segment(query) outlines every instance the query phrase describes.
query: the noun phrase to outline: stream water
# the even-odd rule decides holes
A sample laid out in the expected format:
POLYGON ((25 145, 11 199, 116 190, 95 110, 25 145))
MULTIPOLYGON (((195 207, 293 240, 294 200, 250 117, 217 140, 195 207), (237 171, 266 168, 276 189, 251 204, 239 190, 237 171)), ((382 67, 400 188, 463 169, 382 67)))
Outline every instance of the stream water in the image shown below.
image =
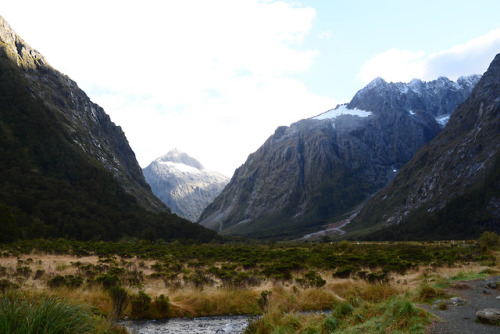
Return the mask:
POLYGON ((123 325, 132 333, 141 334, 164 334, 183 333, 204 334, 206 333, 229 334, 243 333, 248 324, 249 316, 218 316, 216 317, 179 318, 160 320, 136 321, 127 321, 120 323, 123 325))

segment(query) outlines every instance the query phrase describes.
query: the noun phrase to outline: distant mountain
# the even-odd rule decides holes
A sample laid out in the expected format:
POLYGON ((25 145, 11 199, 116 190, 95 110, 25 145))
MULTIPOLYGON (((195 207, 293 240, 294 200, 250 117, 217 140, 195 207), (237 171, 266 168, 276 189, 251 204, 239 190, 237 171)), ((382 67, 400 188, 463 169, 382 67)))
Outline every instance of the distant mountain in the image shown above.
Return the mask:
POLYGON ((388 83, 378 77, 357 93, 349 104, 340 106, 310 119, 302 120, 287 127, 279 127, 271 137, 237 170, 224 190, 202 214, 199 221, 202 225, 226 234, 241 235, 258 238, 290 239, 315 231, 326 225, 346 218, 364 201, 386 185, 411 158, 417 150, 439 133, 456 106, 465 100, 479 79, 479 75, 461 78, 456 83, 444 78, 428 82, 414 80, 409 83, 388 83))
POLYGON ((458 107, 451 117, 445 129, 428 144, 418 151, 392 182, 369 201, 360 213, 347 227, 351 237, 385 240, 426 239, 433 238, 446 239, 461 238, 474 238, 487 229, 500 232, 500 53, 495 58, 467 100, 458 107))
POLYGON ((219 195, 229 181, 229 178, 216 172, 205 170, 203 166, 195 159, 186 154, 176 150, 172 150, 165 155, 157 159, 143 169, 143 173, 152 190, 155 195, 171 208, 172 211, 182 217, 194 222, 198 219, 203 210, 219 195))
POLYGON ((4 19, 0 17, 0 221, 0 241, 12 240, 18 237, 64 237, 80 239, 97 239, 116 240, 123 236, 171 239, 177 237, 198 239, 202 236, 211 241, 215 234, 170 214, 168 207, 155 197, 146 181, 122 130, 112 122, 102 108, 92 102, 76 83, 50 66, 41 55, 24 42, 11 28, 4 19))

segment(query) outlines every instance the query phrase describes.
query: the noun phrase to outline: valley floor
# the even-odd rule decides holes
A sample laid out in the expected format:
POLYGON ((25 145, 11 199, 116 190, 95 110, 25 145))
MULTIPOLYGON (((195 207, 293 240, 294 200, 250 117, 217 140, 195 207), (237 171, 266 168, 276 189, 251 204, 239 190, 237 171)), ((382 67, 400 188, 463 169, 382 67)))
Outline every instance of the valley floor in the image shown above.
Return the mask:
MULTIPOLYGON (((450 314, 455 308, 446 306, 452 295, 461 295, 450 290, 461 281, 469 279, 484 279, 500 273, 498 262, 500 255, 497 251, 480 249, 476 241, 429 243, 372 243, 360 244, 344 242, 332 244, 264 244, 198 245, 132 243, 128 244, 61 242, 56 246, 49 241, 34 241, 2 245, 0 253, 0 289, 4 295, 13 290, 26 296, 40 295, 61 298, 91 306, 98 315, 105 319, 142 319, 244 314, 260 316, 251 321, 246 331, 250 333, 281 333, 376 332, 425 332, 428 325, 437 319, 426 311, 437 312, 431 305, 436 299, 440 299, 439 309, 450 308, 437 315, 450 314), (303 311, 331 310, 325 313, 303 313, 303 311), (416 305, 428 305, 422 308, 416 305)), ((498 290, 489 290, 493 298, 498 294, 498 290)))

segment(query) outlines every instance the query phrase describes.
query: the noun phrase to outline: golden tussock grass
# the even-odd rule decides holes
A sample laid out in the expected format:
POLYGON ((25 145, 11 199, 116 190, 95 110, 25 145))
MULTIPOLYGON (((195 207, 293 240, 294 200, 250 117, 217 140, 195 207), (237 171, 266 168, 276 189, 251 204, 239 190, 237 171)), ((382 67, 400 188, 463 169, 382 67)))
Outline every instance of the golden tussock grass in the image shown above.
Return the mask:
POLYGON ((109 293, 101 288, 96 287, 92 288, 81 289, 81 288, 76 289, 72 289, 64 287, 54 289, 49 289, 45 290, 45 294, 49 296, 65 297, 66 298, 78 301, 82 303, 90 305, 100 310, 100 312, 106 315, 111 313, 112 309, 112 302, 110 298, 109 293))
MULTIPOLYGON (((378 302, 408 291, 416 291, 422 283, 431 284, 457 275, 462 272, 477 272, 489 268, 476 263, 458 265, 451 267, 429 267, 421 266, 417 269, 409 270, 405 275, 390 274, 386 283, 372 283, 356 278, 333 278, 333 270, 320 272, 326 284, 319 288, 315 287, 303 288, 292 281, 280 282, 270 279, 263 279, 260 285, 238 289, 224 288, 219 280, 214 286, 206 286, 201 290, 193 288, 182 281, 182 274, 179 275, 179 280, 182 284, 174 288, 166 286, 163 279, 150 277, 148 275, 155 272, 151 267, 157 262, 153 260, 148 261, 136 258, 126 259, 114 258, 118 265, 129 270, 141 270, 145 276, 141 286, 124 286, 129 296, 137 293, 141 289, 153 298, 163 295, 169 296, 171 304, 170 317, 219 315, 226 314, 261 314, 263 309, 259 302, 262 291, 271 291, 267 310, 278 312, 292 312, 310 310, 330 309, 333 305, 356 296, 368 302, 378 302)), ((86 284, 79 288, 62 287, 55 289, 48 288, 47 281, 58 275, 74 275, 78 273, 78 268, 75 264, 107 265, 96 256, 79 257, 68 255, 43 255, 34 253, 18 257, 0 257, 0 265, 7 268, 7 278, 19 281, 22 289, 39 291, 49 295, 65 297, 83 302, 97 308, 104 314, 109 314, 113 308, 109 292, 97 286, 90 286, 86 284), (16 276, 16 267, 28 265, 33 272, 28 278, 16 276), (36 270, 44 270, 42 278, 34 279, 36 270)), ((293 272, 294 277, 303 277, 303 272, 293 272)), ((125 313, 129 312, 130 304, 125 313)))
MULTIPOLYGON (((260 294, 252 290, 213 289, 209 289, 202 291, 195 290, 174 292, 170 295, 173 308, 178 310, 172 312, 179 312, 183 313, 187 312, 194 316, 202 316, 228 314, 256 314, 260 312, 258 305, 258 301, 260 294)), ((179 314, 182 316, 186 314, 179 314)))

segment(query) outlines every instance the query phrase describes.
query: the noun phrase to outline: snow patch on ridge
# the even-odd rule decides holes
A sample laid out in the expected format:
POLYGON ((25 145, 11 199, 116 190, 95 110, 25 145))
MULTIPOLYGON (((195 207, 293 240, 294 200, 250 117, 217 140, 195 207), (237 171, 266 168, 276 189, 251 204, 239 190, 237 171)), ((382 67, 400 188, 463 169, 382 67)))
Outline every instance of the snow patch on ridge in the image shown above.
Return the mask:
POLYGON ((198 169, 194 167, 181 163, 177 163, 169 161, 159 161, 158 163, 161 165, 165 165, 169 167, 173 168, 181 172, 194 174, 198 174, 202 172, 198 169))
POLYGON ((451 115, 444 115, 446 116, 437 117, 436 120, 438 124, 439 124, 441 128, 444 128, 448 122, 450 118, 451 115))
POLYGON ((311 118, 314 119, 322 120, 327 119, 334 119, 339 116, 344 115, 350 115, 360 117, 367 117, 372 115, 372 112, 359 109, 355 108, 356 109, 348 109, 346 104, 343 104, 338 106, 334 109, 329 110, 321 114, 311 118))

